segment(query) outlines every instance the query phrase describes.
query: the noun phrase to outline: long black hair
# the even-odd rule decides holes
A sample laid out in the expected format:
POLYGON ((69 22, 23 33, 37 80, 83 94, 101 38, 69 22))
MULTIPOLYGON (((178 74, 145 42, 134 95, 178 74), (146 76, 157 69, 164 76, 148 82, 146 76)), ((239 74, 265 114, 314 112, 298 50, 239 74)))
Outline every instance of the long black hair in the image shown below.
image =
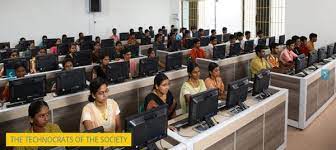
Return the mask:
POLYGON ((209 76, 210 78, 211 74, 210 72, 211 72, 216 68, 220 66, 216 63, 212 62, 210 63, 209 63, 208 67, 209 76))
POLYGON ((97 93, 98 89, 104 84, 108 85, 107 81, 104 79, 99 77, 91 81, 89 86, 90 92, 90 96, 89 94, 88 101, 90 102, 94 102, 95 100, 94 96, 91 94, 93 94, 97 93))
MULTIPOLYGON (((43 106, 45 106, 49 108, 48 104, 44 101, 42 100, 37 100, 39 101, 32 102, 29 106, 28 111, 28 115, 30 118, 34 118, 36 114, 40 112, 43 106)), ((31 124, 32 126, 32 123, 31 124)))
POLYGON ((190 78, 190 76, 193 70, 197 67, 199 67, 199 65, 197 63, 189 62, 187 66, 187 70, 189 78, 190 78))
POLYGON ((160 86, 161 85, 163 81, 168 79, 169 80, 167 76, 163 73, 159 72, 161 73, 159 73, 155 76, 154 80, 153 91, 155 88, 155 86, 160 86))

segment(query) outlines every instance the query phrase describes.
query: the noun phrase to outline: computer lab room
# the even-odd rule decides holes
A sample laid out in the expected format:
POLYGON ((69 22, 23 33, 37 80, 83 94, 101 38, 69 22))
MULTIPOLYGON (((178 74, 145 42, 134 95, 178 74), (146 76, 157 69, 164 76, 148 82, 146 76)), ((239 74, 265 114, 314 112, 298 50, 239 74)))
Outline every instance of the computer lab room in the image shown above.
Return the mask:
POLYGON ((0 150, 174 150, 336 150, 336 127, 336 101, 336 41, 335 0, 134 0, 0 0, 0 150), (107 146, 88 147, 82 146, 72 147, 6 146, 6 133, 88 133, 131 133, 131 146, 123 147, 107 146))

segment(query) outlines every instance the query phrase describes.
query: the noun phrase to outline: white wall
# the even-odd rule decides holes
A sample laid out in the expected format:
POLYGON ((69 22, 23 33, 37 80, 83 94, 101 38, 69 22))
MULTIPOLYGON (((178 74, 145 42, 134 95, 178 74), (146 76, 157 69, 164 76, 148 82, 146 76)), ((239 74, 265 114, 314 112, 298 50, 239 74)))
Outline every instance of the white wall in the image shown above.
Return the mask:
POLYGON ((242 0, 217 0, 216 6, 216 27, 217 33, 222 33, 222 27, 224 27, 224 26, 228 28, 228 32, 231 33, 239 31, 242 31, 242 26, 243 22, 242 15, 243 8, 242 4, 242 0))
POLYGON ((77 37, 79 32, 86 34, 98 35, 106 39, 111 33, 111 29, 115 26, 118 30, 118 32, 129 31, 130 27, 136 30, 140 25, 147 29, 151 24, 155 30, 163 25, 170 26, 172 20, 170 15, 176 6, 171 6, 173 3, 169 0, 102 0, 102 12, 98 13, 88 13, 89 0, 32 0, 28 1, 24 0, 1 0, 0 7, 0 14, 1 18, 0 27, 0 42, 5 42, 9 41, 13 47, 20 37, 26 37, 26 39, 33 39, 38 44, 41 38, 44 34, 51 38, 59 37, 64 33, 68 35, 77 37))
POLYGON ((311 32, 318 34, 318 38, 317 47, 322 46, 332 42, 336 42, 336 19, 335 21, 336 15, 335 10, 336 0, 325 0, 321 1, 313 0, 287 0, 286 5, 285 30, 287 38, 293 35, 304 35, 308 37, 311 32))

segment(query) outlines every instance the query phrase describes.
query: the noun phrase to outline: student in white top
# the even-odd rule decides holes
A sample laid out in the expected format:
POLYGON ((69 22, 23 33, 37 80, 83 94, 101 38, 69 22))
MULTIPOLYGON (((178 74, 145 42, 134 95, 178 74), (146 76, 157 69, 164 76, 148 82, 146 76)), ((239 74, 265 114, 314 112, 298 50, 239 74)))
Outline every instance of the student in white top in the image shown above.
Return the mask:
POLYGON ((257 36, 254 40, 254 45, 257 46, 258 44, 258 40, 264 38, 264 35, 263 30, 262 32, 261 30, 257 32, 257 36))
POLYGON ((216 36, 211 36, 210 38, 210 42, 208 46, 206 47, 205 48, 206 52, 206 56, 208 59, 212 59, 213 57, 213 50, 215 46, 216 44, 217 46, 217 40, 216 36))
POLYGON ((99 126, 103 126, 105 132, 117 132, 121 131, 120 112, 120 110, 118 104, 113 99, 109 99, 108 96, 108 92, 109 92, 107 83, 104 79, 100 78, 95 78, 90 84, 90 90, 89 101, 91 102, 84 106, 82 113, 80 124, 80 130, 81 132, 99 127, 99 126))
POLYGON ((245 31, 245 36, 244 41, 248 41, 251 40, 251 32, 249 31, 245 31))
POLYGON ((238 32, 237 35, 237 42, 241 43, 240 44, 241 49, 244 49, 244 45, 245 43, 244 38, 244 34, 242 32, 238 32))

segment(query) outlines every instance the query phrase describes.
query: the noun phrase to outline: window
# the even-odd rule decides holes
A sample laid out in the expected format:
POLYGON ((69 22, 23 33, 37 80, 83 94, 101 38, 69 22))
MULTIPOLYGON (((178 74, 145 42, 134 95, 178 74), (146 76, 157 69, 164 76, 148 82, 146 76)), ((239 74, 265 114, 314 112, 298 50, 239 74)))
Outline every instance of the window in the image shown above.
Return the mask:
POLYGON ((257 0, 256 3, 256 31, 263 31, 265 36, 269 36, 270 18, 270 0, 257 0))

